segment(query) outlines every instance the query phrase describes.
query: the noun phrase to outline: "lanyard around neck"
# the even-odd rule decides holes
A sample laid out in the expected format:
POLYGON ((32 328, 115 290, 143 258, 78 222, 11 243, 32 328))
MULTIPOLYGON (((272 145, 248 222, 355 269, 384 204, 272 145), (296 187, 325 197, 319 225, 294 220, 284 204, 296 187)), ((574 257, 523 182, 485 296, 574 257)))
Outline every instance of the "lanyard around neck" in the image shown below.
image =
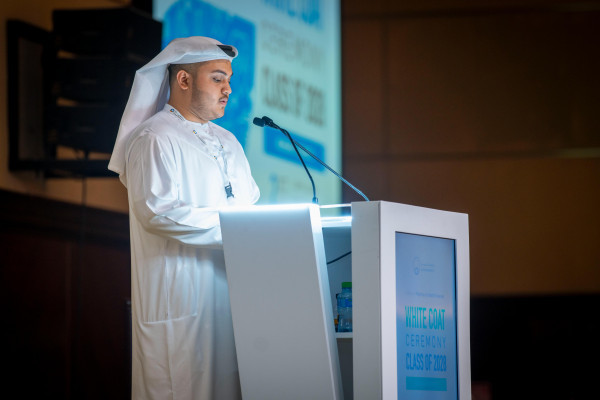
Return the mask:
MULTIPOLYGON (((225 155, 224 147, 220 139, 217 135, 214 135, 218 143, 218 146, 213 146, 212 152, 208 144, 194 128, 192 131, 196 137, 201 141, 204 146, 206 152, 214 159, 221 174, 223 182, 226 183, 224 187, 227 198, 231 197, 235 197, 233 193, 228 173, 228 168, 227 159, 225 155), (220 156, 223 166, 219 160, 220 156)), ((168 110, 183 122, 188 122, 175 108, 171 108, 168 110)), ((208 126, 209 130, 210 126, 208 126)))

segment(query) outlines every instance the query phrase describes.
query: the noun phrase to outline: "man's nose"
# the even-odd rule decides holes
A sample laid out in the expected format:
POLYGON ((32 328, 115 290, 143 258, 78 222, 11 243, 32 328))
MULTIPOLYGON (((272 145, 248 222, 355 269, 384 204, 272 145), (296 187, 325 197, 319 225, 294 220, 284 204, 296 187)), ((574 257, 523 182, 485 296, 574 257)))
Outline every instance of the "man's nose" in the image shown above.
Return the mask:
POLYGON ((227 95, 229 96, 232 92, 231 86, 228 82, 224 87, 222 91, 222 93, 227 95))

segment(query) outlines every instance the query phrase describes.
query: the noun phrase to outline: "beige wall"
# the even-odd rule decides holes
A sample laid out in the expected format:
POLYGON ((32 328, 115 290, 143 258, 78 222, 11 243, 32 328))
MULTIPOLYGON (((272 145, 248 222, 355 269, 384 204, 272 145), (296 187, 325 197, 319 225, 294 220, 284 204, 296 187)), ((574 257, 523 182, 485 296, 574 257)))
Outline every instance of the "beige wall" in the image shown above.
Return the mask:
POLYGON ((600 292, 600 149, 600 56, 596 48, 600 40, 600 3, 573 13, 534 8, 550 2, 537 1, 480 3, 487 8, 474 8, 475 2, 461 1, 377 1, 345 1, 343 21, 344 159, 346 176, 372 198, 468 213, 470 217, 471 251, 471 286, 473 294, 526 294, 600 292), (525 13, 514 6, 520 4, 535 7, 525 13))
MULTIPOLYGON (((0 31, 0 188, 2 189, 74 203, 81 203, 82 197, 82 182, 78 179, 43 179, 32 172, 8 172, 8 136, 7 103, 6 31, 5 24, 7 19, 17 19, 34 25, 47 30, 52 30, 52 10, 57 9, 93 8, 117 7, 128 4, 129 0, 3 0, 0 4, 0 17, 2 24, 0 31)), ((110 178, 87 178, 86 202, 89 206, 127 213, 127 195, 125 189, 118 179, 110 178)), ((67 152, 64 157, 75 157, 67 152)))

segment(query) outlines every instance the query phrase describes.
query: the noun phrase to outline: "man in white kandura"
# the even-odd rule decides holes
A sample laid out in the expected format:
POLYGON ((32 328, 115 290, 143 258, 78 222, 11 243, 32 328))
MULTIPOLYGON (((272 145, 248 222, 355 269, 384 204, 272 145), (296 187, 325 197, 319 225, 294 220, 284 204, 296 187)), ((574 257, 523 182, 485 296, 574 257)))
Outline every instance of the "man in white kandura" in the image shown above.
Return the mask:
POLYGON ((232 134, 209 121, 223 116, 231 90, 232 61, 237 55, 237 49, 207 37, 190 37, 173 41, 149 63, 137 71, 128 103, 124 112, 109 168, 117 173, 128 191, 132 261, 132 399, 239 399, 241 395, 218 212, 218 207, 252 204, 258 200, 259 192, 241 145, 232 134))

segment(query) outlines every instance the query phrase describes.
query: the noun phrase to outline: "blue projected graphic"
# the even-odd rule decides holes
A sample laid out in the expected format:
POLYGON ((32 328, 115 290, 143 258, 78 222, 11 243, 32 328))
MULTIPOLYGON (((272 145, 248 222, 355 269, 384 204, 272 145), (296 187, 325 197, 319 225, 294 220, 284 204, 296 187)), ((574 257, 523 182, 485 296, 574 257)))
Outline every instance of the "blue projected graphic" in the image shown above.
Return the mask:
POLYGON ((216 121, 219 125, 233 133, 243 147, 245 147, 249 126, 248 122, 250 113, 252 109, 251 91, 254 85, 255 53, 255 27, 253 23, 239 17, 230 15, 226 12, 200 0, 179 0, 166 11, 163 21, 163 37, 162 44, 163 48, 172 40, 179 37, 198 36, 205 36, 214 38, 225 44, 234 45, 240 53, 234 62, 234 77, 232 81, 232 92, 226 110, 225 116, 216 121))
MULTIPOLYGON (((270 127, 264 126, 264 137, 265 153, 273 155, 294 163, 301 164, 299 159, 288 138, 278 130, 270 127)), ((325 148, 321 143, 302 137, 295 133, 289 132, 294 139, 318 158, 324 161, 325 148)), ((317 171, 323 171, 325 168, 315 160, 299 149, 307 167, 317 171)))
POLYGON ((265 4, 274 8, 291 18, 299 20, 310 26, 313 26, 319 29, 323 27, 321 16, 321 0, 312 0, 301 2, 297 1, 293 2, 292 1, 270 0, 263 0, 265 4))

